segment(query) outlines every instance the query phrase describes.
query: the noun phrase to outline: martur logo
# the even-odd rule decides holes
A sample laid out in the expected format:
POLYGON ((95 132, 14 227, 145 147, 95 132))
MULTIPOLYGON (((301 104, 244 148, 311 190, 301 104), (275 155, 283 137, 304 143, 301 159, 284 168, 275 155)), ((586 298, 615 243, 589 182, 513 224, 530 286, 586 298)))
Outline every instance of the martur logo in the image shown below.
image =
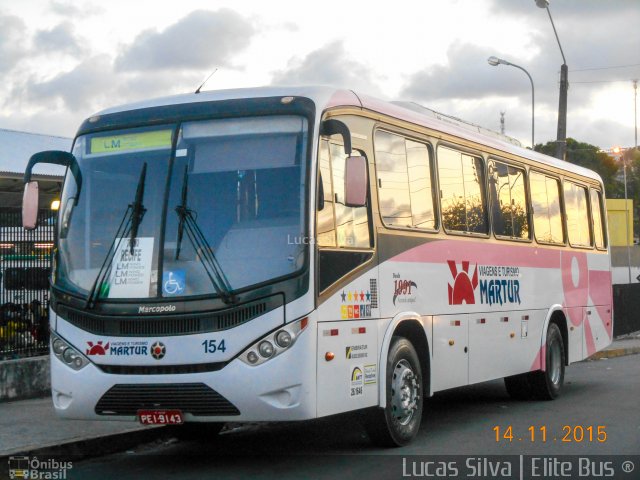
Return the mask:
POLYGON ((106 355, 109 350, 109 341, 103 346, 103 341, 97 341, 97 344, 95 344, 91 341, 87 341, 88 348, 86 350, 86 354, 91 356, 94 355, 106 355))
POLYGON ((449 305, 475 304, 475 290, 478 286, 479 282, 478 277, 478 266, 476 264, 472 277, 469 272, 470 261, 462 261, 462 270, 459 272, 456 262, 452 260, 447 260, 453 279, 453 285, 448 284, 448 293, 449 305))

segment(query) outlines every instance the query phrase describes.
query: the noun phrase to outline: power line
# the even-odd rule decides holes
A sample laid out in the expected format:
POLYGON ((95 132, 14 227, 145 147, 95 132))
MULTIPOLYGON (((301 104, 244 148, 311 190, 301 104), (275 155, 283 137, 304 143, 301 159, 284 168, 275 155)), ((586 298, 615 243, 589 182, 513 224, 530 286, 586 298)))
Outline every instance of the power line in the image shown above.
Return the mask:
POLYGON ((572 81, 571 84, 588 84, 607 83, 612 83, 629 82, 633 82, 633 80, 631 79, 626 79, 622 80, 610 80, 590 81, 572 81))
MULTIPOLYGON (((600 70, 616 69, 621 68, 629 68, 633 67, 640 66, 640 64, 630 64, 628 65, 609 66, 607 67, 597 67, 580 69, 568 70, 571 72, 589 71, 600 70)), ((575 83, 577 82, 572 82, 575 83)))

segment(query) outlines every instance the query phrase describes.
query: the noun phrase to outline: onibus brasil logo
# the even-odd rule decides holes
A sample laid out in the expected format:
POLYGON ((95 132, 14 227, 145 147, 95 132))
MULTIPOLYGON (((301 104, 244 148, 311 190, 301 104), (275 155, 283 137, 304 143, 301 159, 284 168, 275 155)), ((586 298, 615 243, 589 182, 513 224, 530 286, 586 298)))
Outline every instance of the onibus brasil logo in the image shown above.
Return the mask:
POLYGON ((12 480, 16 479, 35 480, 67 480, 67 472, 73 468, 73 463, 70 461, 61 461, 50 458, 42 460, 36 457, 20 456, 11 456, 8 461, 9 471, 9 478, 12 480))

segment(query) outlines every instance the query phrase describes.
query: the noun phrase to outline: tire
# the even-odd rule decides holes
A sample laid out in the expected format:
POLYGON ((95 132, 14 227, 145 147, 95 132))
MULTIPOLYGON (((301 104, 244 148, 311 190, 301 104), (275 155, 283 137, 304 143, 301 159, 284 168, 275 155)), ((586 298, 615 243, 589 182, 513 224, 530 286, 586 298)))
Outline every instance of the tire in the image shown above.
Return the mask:
POLYGON ((416 436, 421 424, 423 405, 423 379, 418 356, 411 342, 402 337, 393 337, 388 353, 385 383, 386 401, 386 408, 375 408, 367 412, 365 418, 365 427, 373 443, 382 447, 399 447, 409 444, 416 436))
POLYGON ((546 346, 545 350, 546 354, 545 371, 531 372, 530 380, 533 397, 539 400, 552 400, 558 397, 561 392, 564 380, 566 357, 565 348, 560 330, 557 324, 550 323, 547 331, 546 346))
POLYGON ((225 424, 223 423, 206 423, 194 422, 181 425, 170 426, 170 434, 179 440, 204 442, 211 441, 215 441, 225 424))

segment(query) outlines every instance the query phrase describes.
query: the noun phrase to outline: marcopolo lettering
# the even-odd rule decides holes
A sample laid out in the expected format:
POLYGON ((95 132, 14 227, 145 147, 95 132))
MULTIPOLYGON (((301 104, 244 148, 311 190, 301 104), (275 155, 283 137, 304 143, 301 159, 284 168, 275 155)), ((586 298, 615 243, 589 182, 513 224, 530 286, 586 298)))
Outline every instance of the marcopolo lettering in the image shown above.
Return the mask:
POLYGON ((161 313, 172 312, 176 311, 176 305, 162 305, 160 306, 139 306, 138 313, 161 313))

